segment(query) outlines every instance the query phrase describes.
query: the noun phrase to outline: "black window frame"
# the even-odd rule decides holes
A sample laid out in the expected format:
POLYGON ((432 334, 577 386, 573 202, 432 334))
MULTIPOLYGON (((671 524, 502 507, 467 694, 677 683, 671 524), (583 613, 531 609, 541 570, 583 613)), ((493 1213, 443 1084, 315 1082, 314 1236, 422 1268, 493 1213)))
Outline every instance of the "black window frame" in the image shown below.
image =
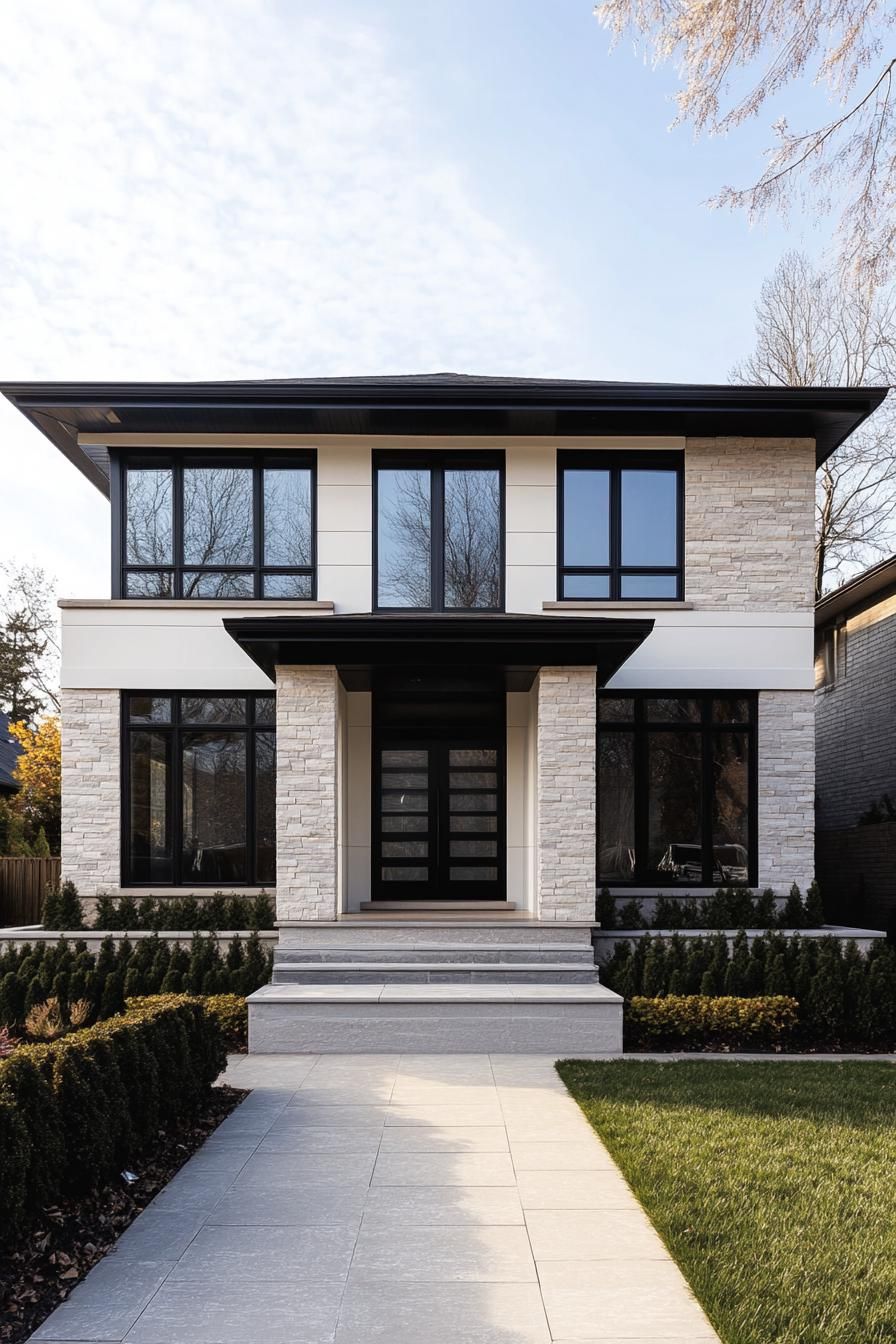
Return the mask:
POLYGON ((756 887, 758 882, 758 692, 747 690, 688 691, 687 690, 598 691, 596 711, 597 727, 597 752, 595 764, 598 785, 596 865, 598 886, 642 888, 669 887, 673 889, 714 888, 720 885, 715 879, 712 853, 713 757, 711 742, 714 733, 744 732, 747 737, 747 823, 748 887, 756 887), (665 882, 662 875, 647 866, 649 826, 649 740, 651 733, 700 733, 702 738, 701 790, 702 877, 700 882, 679 883, 665 882), (635 871, 629 882, 605 878, 600 871, 600 788, 599 752, 602 733, 629 733, 633 740, 634 786, 634 833, 635 871), (696 700, 700 706, 699 721, 647 719, 647 702, 661 699, 696 700), (746 720, 713 720, 713 702, 721 700, 746 700, 749 715, 746 720), (629 720, 601 721, 599 703, 610 700, 634 700, 634 717, 629 720))
POLYGON ((685 595, 684 567, 685 549, 684 484, 684 453, 679 450, 609 450, 565 450, 557 453, 557 497, 558 519, 557 542, 557 597, 559 601, 588 601, 635 602, 651 604, 683 600, 685 595), (622 542, 622 471, 640 470, 673 470, 676 474, 676 564, 671 566, 623 565, 621 560, 622 542), (609 472, 609 561, 608 565, 578 566, 564 564, 565 536, 564 507, 566 470, 590 470, 609 472), (621 595, 622 581, 625 577, 668 576, 675 577, 675 597, 632 597, 621 595), (608 577, 609 591, 606 597, 583 598, 569 597, 565 595, 565 578, 576 577, 608 577))
POLYGON ((172 591, 168 598, 153 598, 148 600, 224 601, 231 600, 281 602, 296 600, 313 601, 317 599, 318 540, 317 535, 317 452, 304 450, 262 451, 191 449, 177 452, 148 448, 110 452, 110 493, 112 508, 112 597, 143 601, 139 595, 128 596, 127 577, 130 573, 168 573, 172 579, 172 591), (200 565, 184 563, 183 508, 184 470, 192 467, 219 468, 247 468, 252 470, 253 558, 251 565, 200 565), (302 469, 310 472, 311 506, 311 563, 303 566, 264 565, 264 472, 266 468, 302 469), (127 563, 127 472, 141 469, 170 469, 172 473, 172 560, 170 564, 136 565, 127 563), (183 577, 184 573, 245 574, 252 576, 252 596, 243 598, 219 598, 183 597, 183 577), (299 599, 264 595, 264 577, 277 575, 310 576, 310 597, 299 599))
POLYGON ((483 614, 500 614, 505 611, 506 591, 506 477, 504 452, 490 451, 425 451, 383 449, 374 451, 372 463, 373 487, 373 541, 371 610, 376 613, 398 614, 416 612, 483 614), (488 607, 458 607, 445 605, 444 556, 444 487, 446 469, 497 470, 499 478, 499 567, 500 605, 488 607), (428 470, 430 474, 430 589, 431 601, 429 607, 380 605, 378 598, 379 543, 379 470, 398 468, 428 470))
POLYGON ((265 732, 274 736, 274 766, 276 779, 276 715, 268 722, 257 720, 258 699, 272 700, 276 706, 275 692, 254 692, 239 690, 170 690, 154 689, 121 691, 120 766, 121 798, 121 884, 127 887, 154 889, 198 888, 240 890, 274 887, 276 879, 276 833, 274 854, 275 878, 267 882, 257 881, 256 826, 256 740, 258 733, 265 732), (246 733, 246 834, 247 878, 238 882, 215 879, 204 882, 191 876, 183 880, 183 861, 182 739, 185 734, 204 730, 246 733), (131 735, 138 732, 159 732, 167 735, 169 764, 166 785, 166 822, 171 831, 172 881, 134 878, 132 871, 131 838, 131 735), (239 721, 205 723, 183 719, 181 703, 186 698, 199 699, 237 698, 246 700, 246 718, 239 721), (140 697, 172 700, 172 713, 169 722, 133 721, 130 714, 131 701, 140 697))

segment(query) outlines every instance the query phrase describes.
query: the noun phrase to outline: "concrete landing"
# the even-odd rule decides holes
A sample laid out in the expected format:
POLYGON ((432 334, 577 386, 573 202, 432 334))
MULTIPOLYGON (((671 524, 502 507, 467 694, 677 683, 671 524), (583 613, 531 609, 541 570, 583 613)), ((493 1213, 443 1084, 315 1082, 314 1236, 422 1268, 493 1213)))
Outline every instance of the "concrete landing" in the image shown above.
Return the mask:
POLYGON ((370 1053, 413 1051, 423 1053, 513 1053, 554 1052, 555 1056, 574 1054, 619 1054, 622 1049, 622 998, 600 984, 271 984, 249 996, 249 1053, 370 1053))

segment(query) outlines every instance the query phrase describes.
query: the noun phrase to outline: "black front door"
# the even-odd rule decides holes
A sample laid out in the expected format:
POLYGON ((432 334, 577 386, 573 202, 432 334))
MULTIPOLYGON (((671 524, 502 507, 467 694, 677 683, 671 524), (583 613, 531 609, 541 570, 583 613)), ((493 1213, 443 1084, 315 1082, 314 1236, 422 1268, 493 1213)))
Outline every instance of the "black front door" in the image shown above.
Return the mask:
POLYGON ((374 757, 373 899, 503 900, 506 896, 504 733, 440 733, 425 736, 385 729, 377 733, 374 757))

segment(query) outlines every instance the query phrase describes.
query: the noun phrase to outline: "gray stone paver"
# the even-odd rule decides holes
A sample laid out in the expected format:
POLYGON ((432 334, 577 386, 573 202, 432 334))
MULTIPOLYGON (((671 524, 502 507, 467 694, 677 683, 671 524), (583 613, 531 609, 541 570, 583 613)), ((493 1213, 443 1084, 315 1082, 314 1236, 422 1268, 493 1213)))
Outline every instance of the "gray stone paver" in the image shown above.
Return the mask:
POLYGON ((691 1344, 719 1344, 716 1336, 626 1183, 564 1088, 548 1056, 396 1056, 232 1057, 226 1077, 236 1085, 255 1089, 125 1233, 115 1248, 32 1337, 47 1344, 89 1341, 117 1344, 397 1344, 691 1344))

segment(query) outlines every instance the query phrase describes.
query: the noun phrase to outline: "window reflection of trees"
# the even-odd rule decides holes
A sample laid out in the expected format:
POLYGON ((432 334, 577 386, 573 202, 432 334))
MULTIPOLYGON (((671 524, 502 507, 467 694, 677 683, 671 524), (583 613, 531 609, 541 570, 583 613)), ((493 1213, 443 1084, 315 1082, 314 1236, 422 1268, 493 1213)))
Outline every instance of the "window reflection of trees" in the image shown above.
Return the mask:
MULTIPOLYGON (((188 468, 184 470, 183 500, 184 564, 192 566, 250 566, 253 561, 252 471, 244 468, 188 468)), ((183 595, 190 598, 201 584, 202 575, 185 574, 183 595)), ((232 584, 225 579, 224 587, 232 590, 232 584)))
POLYGON ((466 471, 446 471, 445 486, 445 537, 444 542, 445 606, 455 608, 497 608, 500 604, 501 519, 499 477, 496 471, 466 471))
POLYGON ((384 470, 380 472, 378 554, 378 600, 380 605, 425 609, 441 603, 452 609, 499 608, 501 601, 501 523, 500 476, 496 470, 449 469, 444 474, 444 536, 436 539, 441 548, 444 571, 444 594, 433 594, 430 568, 432 548, 432 507, 430 471, 426 470, 384 470))
POLYGON ((126 555, 128 563, 138 565, 170 565, 173 554, 172 472, 167 469, 128 472, 127 486, 126 555))
POLYGON ((430 558, 431 554, 431 506, 430 473, 424 470, 380 471, 378 551, 378 602, 383 606, 429 608, 431 604, 430 558))
POLYGON ((312 564, 312 524, 311 479, 309 472, 284 469, 267 469, 264 473, 264 535, 263 558, 265 566, 292 567, 306 567, 312 564))

